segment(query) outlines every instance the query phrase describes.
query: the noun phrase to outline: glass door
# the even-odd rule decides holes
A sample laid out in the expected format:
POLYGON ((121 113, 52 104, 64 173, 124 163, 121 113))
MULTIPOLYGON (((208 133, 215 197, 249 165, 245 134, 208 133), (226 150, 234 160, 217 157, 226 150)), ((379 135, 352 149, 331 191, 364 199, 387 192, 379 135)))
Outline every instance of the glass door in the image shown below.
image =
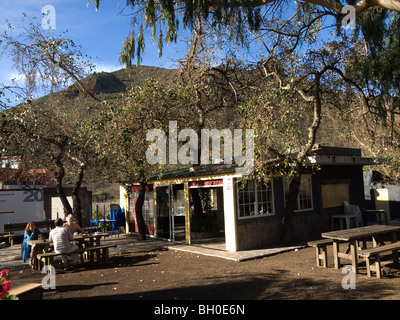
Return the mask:
POLYGON ((156 194, 157 216, 157 237, 174 241, 173 221, 172 217, 173 217, 173 192, 172 186, 157 186, 156 189, 156 194))

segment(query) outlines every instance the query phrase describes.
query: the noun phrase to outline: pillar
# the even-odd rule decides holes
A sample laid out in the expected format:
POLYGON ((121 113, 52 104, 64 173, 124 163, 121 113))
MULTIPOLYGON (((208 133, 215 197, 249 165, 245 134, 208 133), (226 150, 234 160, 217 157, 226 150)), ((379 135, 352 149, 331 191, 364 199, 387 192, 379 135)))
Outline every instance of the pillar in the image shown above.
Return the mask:
POLYGON ((223 179, 223 188, 224 196, 223 194, 224 202, 224 214, 225 234, 226 250, 234 252, 238 251, 237 230, 236 205, 235 207, 235 193, 234 182, 232 177, 228 177, 223 179))

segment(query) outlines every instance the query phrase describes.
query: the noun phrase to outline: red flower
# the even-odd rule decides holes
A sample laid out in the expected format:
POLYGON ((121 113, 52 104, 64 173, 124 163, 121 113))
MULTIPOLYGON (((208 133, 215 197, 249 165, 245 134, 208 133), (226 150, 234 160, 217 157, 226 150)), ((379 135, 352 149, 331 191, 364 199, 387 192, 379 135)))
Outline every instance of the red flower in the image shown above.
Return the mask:
POLYGON ((2 289, 5 291, 9 291, 11 288, 11 281, 9 280, 5 281, 3 281, 2 285, 2 289))
POLYGON ((4 281, 4 280, 8 280, 9 278, 9 270, 2 270, 4 271, 0 271, 0 279, 4 281))
POLYGON ((0 294, 0 298, 2 298, 8 295, 8 293, 11 288, 11 281, 7 280, 8 281, 3 281, 1 285, 1 289, 2 289, 0 294))

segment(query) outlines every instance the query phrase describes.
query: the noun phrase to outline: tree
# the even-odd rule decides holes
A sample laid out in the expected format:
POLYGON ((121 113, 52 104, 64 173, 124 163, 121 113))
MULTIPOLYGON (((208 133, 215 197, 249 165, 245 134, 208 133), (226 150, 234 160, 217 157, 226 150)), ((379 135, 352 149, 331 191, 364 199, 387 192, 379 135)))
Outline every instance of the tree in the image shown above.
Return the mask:
POLYGON ((27 104, 18 106, 2 112, 0 123, 2 134, 0 141, 2 155, 19 155, 22 161, 26 161, 37 168, 45 168, 51 172, 56 181, 56 187, 62 203, 67 214, 73 214, 81 224, 81 206, 78 194, 85 172, 89 170, 92 162, 91 155, 91 147, 86 142, 84 130, 86 114, 75 109, 68 111, 66 106, 53 103, 27 104), (72 194, 73 206, 69 204, 64 189, 66 180, 73 182, 73 190, 72 194))
MULTIPOLYGON (((245 25, 253 31, 258 31, 263 21, 272 21, 276 18, 288 19, 281 13, 291 10, 289 2, 281 0, 272 0, 260 1, 256 0, 242 1, 193 1, 179 0, 175 1, 133 0, 127 0, 127 6, 133 10, 132 29, 124 43, 120 58, 122 63, 130 65, 135 56, 140 61, 145 48, 144 28, 152 29, 152 41, 158 35, 159 54, 162 54, 163 43, 175 42, 180 31, 188 29, 192 30, 200 15, 202 19, 208 20, 215 28, 224 27, 229 28, 231 37, 241 41, 245 38, 245 25)), ((376 8, 394 11, 400 11, 400 4, 395 0, 373 0, 347 1, 346 5, 338 0, 307 0, 298 4, 298 10, 308 13, 311 7, 322 14, 320 18, 328 15, 333 17, 339 24, 348 13, 348 5, 353 6, 355 16, 360 16, 364 13, 368 14, 376 8)), ((93 0, 97 11, 100 5, 100 0, 93 0)), ((383 19, 374 20, 374 26, 379 26, 383 19)), ((88 5, 91 0, 87 0, 88 5)))
POLYGON ((369 156, 377 158, 389 158, 389 164, 380 168, 391 183, 397 183, 399 172, 399 148, 400 128, 399 124, 400 106, 398 98, 399 94, 400 74, 398 66, 400 57, 398 52, 399 44, 399 14, 388 15, 380 9, 375 9, 378 17, 387 17, 385 23, 381 24, 373 38, 374 33, 368 32, 372 16, 362 18, 358 23, 360 28, 355 35, 360 37, 354 42, 353 50, 349 52, 347 61, 343 68, 343 72, 347 78, 352 80, 355 90, 352 97, 347 96, 347 103, 341 104, 348 106, 335 116, 343 121, 333 121, 336 130, 347 134, 347 138, 362 146, 364 152, 369 156))
POLYGON ((168 133, 169 119, 178 120, 185 116, 185 111, 191 102, 191 97, 184 87, 162 85, 154 80, 150 80, 142 86, 128 89, 121 100, 114 104, 108 104, 90 120, 90 126, 97 128, 97 135, 92 141, 96 151, 96 156, 100 165, 108 171, 117 174, 126 185, 127 193, 131 194, 132 186, 139 184, 139 195, 135 205, 135 212, 138 224, 140 240, 146 240, 146 229, 142 211, 147 183, 149 176, 159 174, 164 167, 158 165, 157 161, 153 162, 150 158, 153 154, 156 158, 166 156, 159 150, 151 153, 151 145, 156 143, 153 139, 157 138, 157 142, 166 143, 166 136, 162 132, 168 133), (148 134, 152 129, 155 134, 159 132, 160 136, 149 137, 148 134))
MULTIPOLYGON (((314 14, 305 19, 288 21, 271 21, 262 25, 259 32, 252 32, 254 38, 258 40, 264 49, 264 56, 258 65, 263 81, 258 81, 259 91, 244 104, 238 108, 243 120, 243 127, 251 127, 255 129, 256 163, 256 176, 266 177, 278 173, 291 177, 285 210, 282 219, 282 228, 283 242, 288 243, 292 233, 294 212, 299 189, 302 169, 306 164, 307 157, 313 155, 313 149, 318 137, 323 115, 328 107, 340 100, 335 98, 347 94, 354 97, 358 94, 359 88, 353 80, 345 75, 343 70, 353 49, 349 47, 345 41, 336 41, 327 42, 322 46, 315 45, 315 37, 320 29, 314 14)), ((349 105, 342 102, 336 106, 339 110, 344 106, 349 105)))
POLYGON ((44 97, 32 103, 32 96, 36 93, 42 94, 48 89, 53 92, 75 82, 81 91, 93 98, 93 102, 97 103, 98 99, 84 87, 81 81, 88 71, 92 71, 92 64, 73 41, 62 36, 45 35, 34 20, 28 23, 17 36, 13 36, 11 24, 9 30, 0 36, 3 47, 2 54, 7 54, 12 57, 15 67, 24 78, 26 83, 25 87, 17 86, 25 90, 24 103, 12 108, 1 114, 1 125, 2 130, 1 145, 1 152, 6 155, 17 155, 39 167, 45 167, 53 172, 57 183, 57 189, 65 210, 69 214, 73 214, 81 224, 81 208, 78 194, 85 172, 90 166, 91 145, 86 143, 87 128, 85 126, 85 120, 89 114, 88 110, 76 109, 72 106, 67 106, 70 102, 63 100, 62 93, 51 97, 44 97), (73 194, 73 209, 67 200, 63 185, 67 177, 74 181, 73 194))
POLYGON ((3 47, 2 54, 11 57, 14 66, 18 72, 25 79, 25 99, 31 100, 35 93, 44 94, 47 90, 54 92, 66 87, 76 82, 82 92, 90 96, 98 102, 98 99, 82 85, 81 81, 88 73, 92 72, 94 66, 88 56, 84 54, 84 50, 70 39, 66 38, 67 30, 63 31, 61 35, 46 34, 34 18, 27 21, 20 31, 8 24, 8 29, 0 36, 0 40, 3 47))
MULTIPOLYGON (((350 40, 338 27, 346 13, 344 5, 338 1, 310 0, 298 4, 291 16, 284 14, 291 11, 288 3, 283 1, 226 1, 222 2, 184 1, 167 2, 149 1, 127 1, 134 9, 132 25, 137 27, 127 37, 121 55, 121 61, 128 65, 137 57, 139 63, 144 50, 144 30, 146 26, 152 29, 153 38, 158 34, 158 43, 160 52, 164 43, 176 41, 178 33, 198 27, 198 20, 205 21, 218 30, 226 30, 230 37, 230 41, 240 44, 247 48, 259 41, 261 50, 257 55, 256 61, 262 78, 247 88, 258 87, 248 97, 241 110, 245 123, 255 125, 260 134, 258 155, 259 159, 258 175, 265 175, 267 167, 284 162, 289 163, 293 178, 289 188, 289 201, 283 217, 283 226, 288 228, 283 234, 290 235, 290 222, 298 192, 300 183, 300 169, 306 158, 311 154, 321 123, 324 106, 329 106, 337 93, 348 92, 361 97, 361 103, 373 106, 363 90, 370 87, 359 84, 354 74, 344 71, 349 61, 347 53, 354 54, 344 42, 350 40), (318 38, 325 27, 336 29, 337 40, 325 43, 318 38), (269 112, 260 112, 259 108, 269 112)), ((374 31, 384 29, 383 24, 391 17, 395 17, 400 8, 396 1, 360 1, 350 2, 360 23, 356 32, 362 31, 363 41, 372 48, 383 41, 385 34, 381 32, 374 35, 374 31)), ((392 45, 396 47, 398 25, 392 23, 392 45)), ((256 70, 256 66, 246 66, 245 70, 256 70)), ((393 89, 393 79, 389 79, 388 86, 393 89)), ((238 88, 231 82, 233 91, 238 88)), ((370 68, 374 58, 368 62, 370 68)), ((372 75, 375 82, 378 76, 372 75)), ((384 72, 390 75, 390 69, 384 72)), ((362 70, 362 77, 367 74, 362 70)))

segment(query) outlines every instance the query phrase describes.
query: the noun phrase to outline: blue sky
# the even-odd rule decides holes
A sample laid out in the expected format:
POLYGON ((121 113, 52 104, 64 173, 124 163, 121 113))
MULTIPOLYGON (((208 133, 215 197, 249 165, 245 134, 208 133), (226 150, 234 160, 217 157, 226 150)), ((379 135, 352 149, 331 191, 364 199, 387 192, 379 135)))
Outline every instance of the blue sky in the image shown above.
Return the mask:
MULTIPOLYGON (((101 1, 99 10, 95 11, 93 0, 87 5, 87 0, 0 0, 0 32, 5 31, 7 18, 13 26, 21 25, 23 18, 23 11, 29 17, 37 16, 39 23, 42 19, 42 8, 47 5, 55 7, 56 28, 53 32, 57 35, 61 34, 64 30, 68 30, 67 36, 83 48, 84 52, 92 58, 96 66, 96 72, 105 71, 109 72, 123 68, 117 61, 124 41, 131 28, 130 8, 123 10, 127 0, 107 0, 101 1)), ((146 46, 141 64, 169 68, 178 66, 174 59, 183 58, 187 41, 185 38, 178 40, 177 44, 164 45, 163 58, 159 60, 157 44, 150 43, 150 32, 148 30, 146 46)), ((13 78, 21 78, 13 68, 12 63, 9 58, 0 56, 0 83, 9 84, 13 78)), ((185 32, 181 32, 178 36, 186 37, 185 32)), ((253 53, 258 54, 257 49, 253 53)))
MULTIPOLYGON (((23 11, 30 17, 37 16, 39 23, 42 19, 42 8, 46 5, 52 5, 55 9, 56 25, 55 34, 60 34, 63 30, 68 30, 67 36, 77 44, 82 46, 85 53, 91 56, 96 66, 96 71, 113 71, 122 68, 118 63, 118 57, 121 50, 122 44, 130 29, 130 9, 121 12, 125 4, 125 0, 106 0, 101 3, 98 12, 94 7, 93 0, 87 5, 87 0, 0 0, 0 33, 6 28, 6 19, 10 21, 13 26, 21 25, 23 11)), ((170 44, 164 48, 162 61, 158 57, 158 46, 149 42, 146 46, 145 53, 141 64, 169 68, 173 67, 177 64, 170 57, 179 58, 184 52, 184 46, 177 44, 170 44)), ((0 82, 9 83, 17 74, 13 69, 10 61, 3 56, 0 60, 0 82)))

